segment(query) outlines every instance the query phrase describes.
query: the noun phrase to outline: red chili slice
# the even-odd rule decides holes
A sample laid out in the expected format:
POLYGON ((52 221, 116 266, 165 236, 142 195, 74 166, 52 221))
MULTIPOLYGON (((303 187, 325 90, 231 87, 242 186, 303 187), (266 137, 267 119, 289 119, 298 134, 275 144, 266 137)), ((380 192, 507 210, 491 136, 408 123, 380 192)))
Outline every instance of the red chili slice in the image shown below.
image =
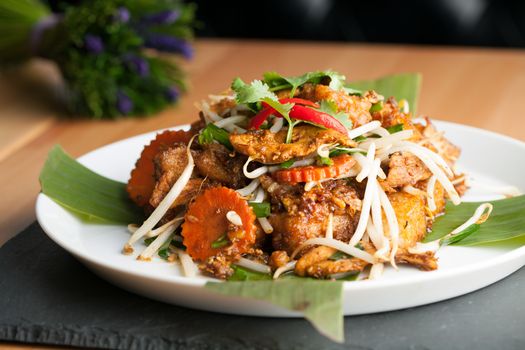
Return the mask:
MULTIPOLYGON (((290 111, 289 116, 294 119, 306 121, 323 126, 324 127, 338 131, 346 135, 347 131, 346 127, 338 120, 329 114, 310 108, 308 107, 319 108, 319 105, 314 102, 308 100, 297 98, 284 98, 279 100, 280 103, 293 103, 295 104, 290 111)), ((266 121, 269 116, 273 114, 278 117, 282 117, 278 112, 266 103, 262 101, 262 106, 266 107, 250 120, 250 129, 259 129, 262 124, 266 121)))
POLYGON ((295 119, 300 120, 311 122, 325 127, 331 129, 338 131, 346 135, 348 132, 345 126, 338 120, 329 114, 306 107, 303 106, 295 105, 291 110, 289 114, 290 117, 295 119))
POLYGON ((273 113, 277 116, 280 116, 274 109, 270 107, 262 110, 250 120, 250 123, 249 128, 252 129, 259 129, 262 124, 266 121, 269 116, 273 113))

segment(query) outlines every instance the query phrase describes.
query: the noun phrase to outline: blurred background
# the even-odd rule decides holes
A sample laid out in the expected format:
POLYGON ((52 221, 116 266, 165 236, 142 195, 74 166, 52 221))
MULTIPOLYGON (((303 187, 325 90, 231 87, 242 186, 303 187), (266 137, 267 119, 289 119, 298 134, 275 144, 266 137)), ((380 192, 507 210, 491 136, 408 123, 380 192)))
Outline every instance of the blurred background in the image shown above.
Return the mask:
POLYGON ((336 0, 269 0, 253 2, 236 0, 232 1, 195 0, 198 5, 197 18, 203 23, 197 31, 198 37, 219 37, 312 40, 347 41, 358 42, 480 46, 503 47, 525 47, 525 0, 484 0, 372 1, 336 0))

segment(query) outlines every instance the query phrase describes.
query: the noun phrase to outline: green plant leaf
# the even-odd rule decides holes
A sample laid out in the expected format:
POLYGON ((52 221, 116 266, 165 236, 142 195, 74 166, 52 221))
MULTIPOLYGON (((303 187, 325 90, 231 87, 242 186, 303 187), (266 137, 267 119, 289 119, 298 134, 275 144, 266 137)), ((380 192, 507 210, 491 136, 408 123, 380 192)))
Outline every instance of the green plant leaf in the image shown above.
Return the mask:
POLYGON ((236 99, 237 103, 242 104, 246 104, 259 102, 262 100, 267 99, 277 101, 277 96, 272 92, 270 90, 268 85, 259 80, 255 80, 249 84, 244 83, 241 79, 237 77, 233 81, 231 85, 232 90, 236 93, 236 99))
POLYGON ((403 124, 397 124, 386 128, 389 133, 392 134, 402 131, 404 127, 403 124))
POLYGON ((228 278, 228 281, 253 281, 268 280, 272 280, 272 275, 258 272, 235 265, 231 266, 234 271, 233 275, 228 278))
POLYGON ((266 72, 264 75, 264 82, 269 86, 271 91, 277 91, 290 88, 290 96, 294 95, 296 89, 306 83, 311 83, 318 84, 326 78, 330 78, 329 87, 335 90, 343 88, 345 80, 345 76, 333 71, 329 70, 325 71, 308 72, 300 76, 292 77, 285 77, 275 72, 266 72))
POLYGON ((382 95, 386 98, 393 96, 398 100, 405 99, 408 101, 411 112, 415 115, 417 111, 417 104, 422 77, 420 73, 404 73, 384 77, 373 80, 368 80, 349 82, 346 87, 363 91, 374 90, 382 95))
MULTIPOLYGON (((448 240, 449 244, 467 246, 493 243, 497 242, 513 240, 520 243, 519 239, 525 237, 525 195, 499 200, 487 202, 493 204, 493 210, 487 221, 480 225, 478 229, 472 232, 462 239, 458 241, 452 240, 448 240)), ((445 210, 445 214, 437 218, 433 226, 432 232, 427 235, 424 242, 429 242, 444 237, 462 224, 473 215, 476 208, 484 202, 464 202, 455 207, 451 202, 447 202, 445 210)))
POLYGON ((261 203, 254 202, 250 202, 248 203, 252 208, 254 212, 254 213, 258 218, 270 216, 271 212, 271 206, 269 202, 259 202, 261 203))
POLYGON ((343 299, 342 293, 343 281, 326 281, 303 278, 278 280, 240 281, 232 281, 220 283, 214 282, 207 282, 205 288, 224 295, 265 301, 292 311, 302 312, 307 320, 322 334, 335 341, 344 342, 342 305, 343 299))
POLYGON ((343 112, 337 112, 337 107, 335 103, 335 102, 327 100, 323 100, 320 102, 320 106, 319 110, 332 116, 341 122, 347 129, 351 130, 353 126, 353 123, 348 114, 347 114, 343 112))
POLYGON ((39 177, 42 192, 59 204, 71 211, 85 221, 91 222, 128 224, 134 222, 142 222, 143 214, 140 209, 133 204, 129 198, 124 184, 104 177, 90 170, 65 153, 60 146, 56 145, 51 150, 39 177))
POLYGON ((203 129, 198 137, 199 144, 206 144, 213 143, 214 140, 218 142, 223 145, 230 150, 234 150, 232 146, 229 139, 229 133, 224 129, 219 127, 212 123, 210 123, 203 129))

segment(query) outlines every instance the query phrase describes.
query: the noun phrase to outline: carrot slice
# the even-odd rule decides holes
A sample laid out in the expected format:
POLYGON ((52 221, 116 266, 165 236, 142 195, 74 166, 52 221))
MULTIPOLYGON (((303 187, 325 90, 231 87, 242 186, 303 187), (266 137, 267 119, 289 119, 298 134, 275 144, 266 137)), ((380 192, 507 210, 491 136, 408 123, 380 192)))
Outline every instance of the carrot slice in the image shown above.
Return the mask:
POLYGON ((354 158, 347 154, 343 154, 332 158, 333 164, 329 166, 307 166, 281 170, 275 172, 274 177, 278 182, 282 182, 294 184, 300 182, 320 181, 322 180, 331 178, 335 178, 349 172, 356 162, 354 158))
POLYGON ((204 261, 208 258, 222 252, 227 256, 241 254, 248 251, 255 242, 256 236, 255 215, 252 209, 244 199, 234 190, 224 187, 215 187, 206 190, 189 205, 182 228, 183 243, 189 255, 195 260, 204 261), (242 220, 242 226, 232 226, 226 216, 229 211, 235 211, 242 220), (217 244, 219 242, 225 244, 217 244))
POLYGON ((158 153, 170 147, 176 143, 188 143, 193 135, 191 131, 174 131, 168 130, 156 135, 156 137, 149 145, 145 146, 131 173, 131 177, 127 185, 127 191, 130 197, 138 206, 143 207, 147 204, 153 192, 155 184, 154 173, 154 165, 153 160, 158 153))

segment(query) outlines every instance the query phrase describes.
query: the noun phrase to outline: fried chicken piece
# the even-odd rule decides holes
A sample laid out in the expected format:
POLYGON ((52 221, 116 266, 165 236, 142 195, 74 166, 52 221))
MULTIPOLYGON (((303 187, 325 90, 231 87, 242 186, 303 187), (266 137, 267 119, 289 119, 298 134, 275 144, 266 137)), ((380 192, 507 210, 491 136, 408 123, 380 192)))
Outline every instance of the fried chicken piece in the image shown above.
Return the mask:
MULTIPOLYGON (((149 202, 153 207, 157 207, 162 200, 182 173, 188 162, 186 150, 186 146, 182 144, 179 144, 162 152, 156 156, 154 160, 155 168, 155 176, 157 180, 151 197, 149 202)), ((173 207, 180 205, 185 201, 181 197, 188 200, 193 198, 192 194, 197 194, 202 182, 202 179, 191 179, 187 186, 188 189, 184 195, 179 197, 173 207)))
POLYGON ((283 129, 277 133, 273 133, 268 130, 251 130, 244 134, 230 134, 230 140, 235 150, 250 157, 259 162, 266 164, 273 164, 285 162, 291 159, 303 157, 314 153, 320 145, 336 143, 342 146, 349 147, 354 147, 356 143, 340 132, 330 129, 322 129, 318 127, 310 125, 299 125, 293 129, 293 135, 291 143, 285 143, 287 130, 283 129))
POLYGON ((330 278, 332 275, 349 272, 359 272, 363 270, 369 263, 360 259, 356 258, 350 258, 348 259, 342 259, 334 261, 330 260, 327 260, 313 264, 306 269, 306 275, 309 276, 320 279, 321 278, 330 278))
POLYGON ((224 146, 220 144, 207 144, 201 146, 202 150, 193 150, 192 153, 194 160, 195 166, 202 177, 206 177, 210 179, 221 183, 231 188, 237 189, 246 185, 246 180, 243 174, 242 168, 246 160, 245 157, 237 155, 231 152, 224 146))
MULTIPOLYGON (((435 216, 443 212, 445 207, 446 202, 445 193, 443 186, 437 180, 434 187, 434 202, 437 208, 433 211, 431 211, 432 216, 435 216)), ((428 183, 429 179, 424 181, 420 181, 414 186, 419 189, 423 192, 421 195, 425 202, 428 208, 428 199, 426 195, 428 183)), ((429 218, 431 219, 427 221, 430 225, 426 225, 430 227, 432 223, 434 218, 429 218)))
POLYGON ((406 186, 409 185, 414 185, 420 181, 430 178, 432 174, 421 160, 414 155, 408 152, 401 153, 395 153, 391 155, 389 162, 389 168, 386 181, 386 185, 387 185, 393 188, 406 186))
POLYGON ((338 112, 343 112, 348 114, 353 123, 353 127, 355 128, 371 121, 372 117, 369 112, 369 110, 374 100, 378 96, 370 94, 366 95, 363 97, 356 95, 348 95, 344 90, 337 91, 330 88, 329 86, 320 84, 306 84, 297 92, 297 97, 307 99, 316 102, 326 100, 334 102, 337 107, 338 112))
MULTIPOLYGON (((149 202, 152 207, 157 207, 180 176, 187 165, 186 145, 178 145, 162 152, 154 159, 155 167, 155 174, 157 181, 149 202)), ((189 181, 177 199, 172 203, 171 208, 175 208, 182 205, 186 205, 202 191, 212 187, 219 186, 218 182, 198 177, 192 177, 189 181)))
POLYGON ((343 180, 326 181, 322 186, 317 186, 309 191, 304 191, 304 186, 280 184, 276 182, 269 176, 260 176, 261 186, 269 193, 272 204, 272 213, 268 219, 273 227, 272 242, 275 250, 283 250, 290 254, 306 240, 312 238, 323 236, 325 233, 329 215, 333 213, 333 234, 336 239, 348 241, 355 230, 361 205, 361 201, 355 188, 343 180))
MULTIPOLYGON (((369 263, 360 259, 352 257, 335 260, 330 259, 337 251, 336 249, 324 246, 317 246, 307 252, 296 262, 295 273, 300 276, 310 276, 316 278, 331 278, 333 275, 348 272, 358 272, 363 270, 369 263)), ((365 248, 368 252, 373 254, 374 250, 372 246, 365 244, 365 248)))
POLYGON ((325 246, 318 246, 305 253, 297 262, 295 268, 295 273, 300 276, 305 276, 307 268, 311 267, 313 265, 326 260, 332 256, 337 250, 333 248, 325 246))
POLYGON ((408 248, 413 246, 424 238, 427 226, 426 222, 425 205, 425 200, 420 196, 410 194, 400 191, 401 192, 389 193, 387 195, 391 203, 396 215, 400 230, 399 235, 399 248, 408 248))
MULTIPOLYGON (((186 205, 203 190, 223 184, 231 188, 238 188, 244 186, 246 181, 242 173, 242 167, 245 160, 240 156, 232 157, 228 149, 221 145, 217 144, 211 144, 207 145, 203 145, 201 149, 191 151, 195 164, 195 169, 192 177, 179 196, 172 205, 172 208, 182 205, 186 205)), ((156 184, 149 202, 153 207, 157 207, 187 166, 187 154, 185 145, 179 144, 162 152, 154 158, 155 170, 156 184)))
POLYGON ((272 270, 275 271, 276 269, 285 265, 290 261, 290 258, 286 252, 281 250, 275 250, 277 251, 273 251, 269 259, 269 264, 272 270))
MULTIPOLYGON (((327 218, 319 215, 293 215, 282 213, 273 214, 268 218, 270 223, 274 229, 272 236, 272 244, 275 250, 284 250, 291 255, 294 250, 307 240, 311 238, 322 237, 326 233, 327 218)), ((333 228, 334 238, 340 240, 347 241, 351 238, 356 226, 358 217, 346 214, 347 215, 333 215, 333 228)))
POLYGON ((234 98, 222 98, 222 99, 214 103, 210 104, 210 108, 211 110, 219 115, 223 115, 228 111, 236 106, 237 104, 234 98))
POLYGON ((415 129, 411 119, 411 114, 406 114, 402 112, 399 108, 396 100, 392 96, 385 101, 381 110, 372 113, 372 119, 380 121, 382 127, 387 128, 397 125, 402 124, 404 130, 415 129))
POLYGON ((401 249, 396 255, 396 263, 407 264, 417 267, 421 270, 427 271, 436 270, 438 267, 437 263, 437 259, 434 254, 434 253, 429 251, 427 252, 416 254, 410 253, 404 249, 401 249))

